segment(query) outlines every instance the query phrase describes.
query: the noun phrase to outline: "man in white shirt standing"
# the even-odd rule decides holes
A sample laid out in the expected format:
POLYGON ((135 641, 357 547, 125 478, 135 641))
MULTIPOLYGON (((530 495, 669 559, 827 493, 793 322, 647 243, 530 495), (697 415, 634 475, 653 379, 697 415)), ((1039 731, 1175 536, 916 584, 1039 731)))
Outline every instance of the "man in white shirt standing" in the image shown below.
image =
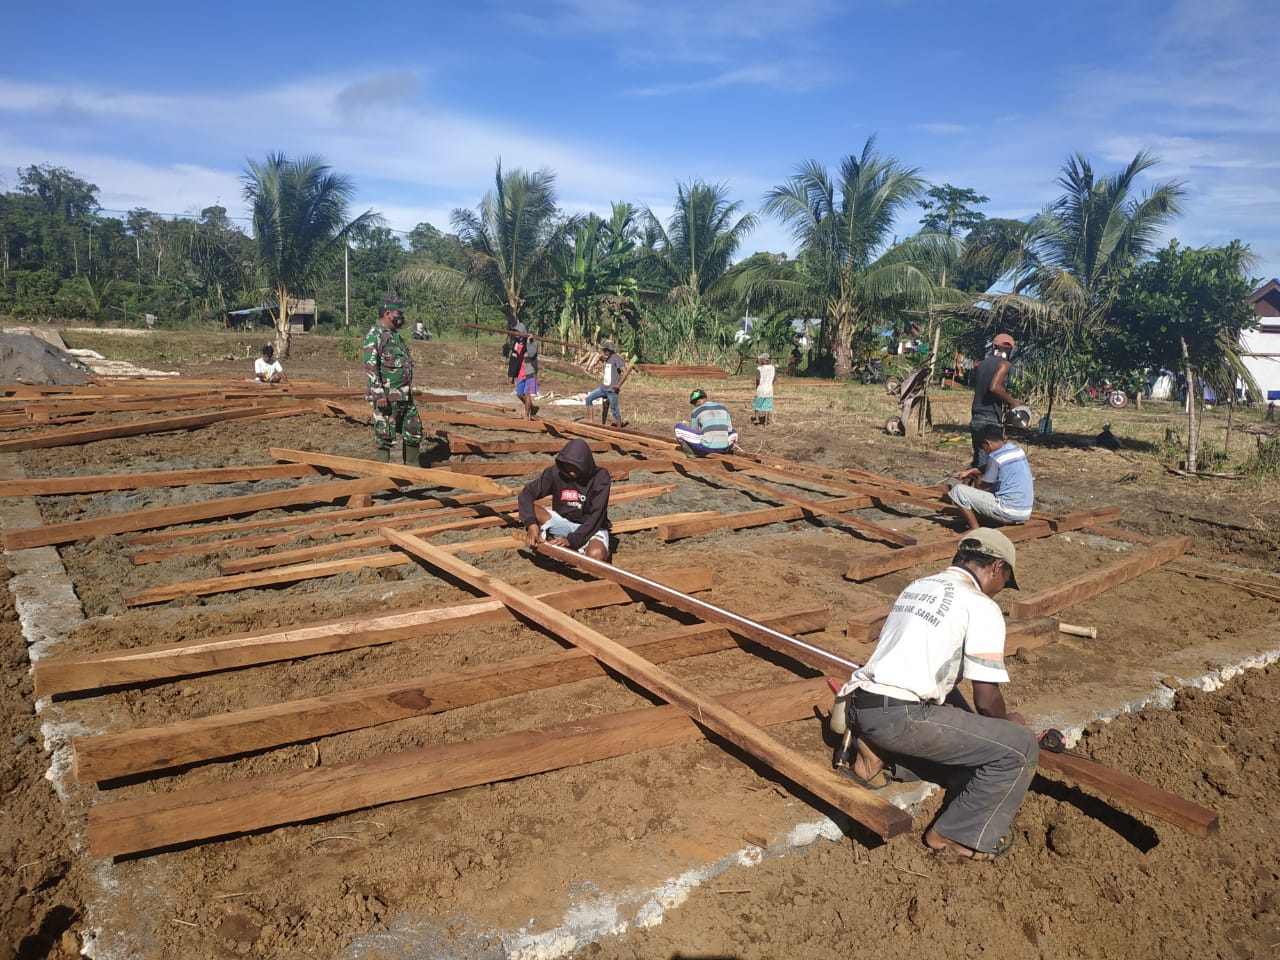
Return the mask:
POLYGON ((959 782, 923 839, 931 849, 978 861, 995 860, 1012 847, 1011 823, 1035 772, 1038 759, 1038 742, 1017 713, 1007 713, 1000 685, 1009 681, 1003 662, 1005 627, 1001 611, 991 598, 1007 586, 1017 590, 1014 546, 1002 532, 986 528, 964 533, 951 566, 938 574, 912 582, 898 597, 882 631, 877 649, 866 665, 856 670, 839 695, 848 698, 849 724, 862 736, 852 778, 873 790, 888 785, 881 756, 890 755, 958 768, 959 782), (969 710, 954 688, 961 677, 971 680, 976 713, 969 710))
POLYGON ((287 382, 287 378, 280 363, 274 356, 274 348, 270 343, 262 346, 261 357, 255 361, 255 374, 254 379, 261 382, 274 383, 282 383, 287 382))

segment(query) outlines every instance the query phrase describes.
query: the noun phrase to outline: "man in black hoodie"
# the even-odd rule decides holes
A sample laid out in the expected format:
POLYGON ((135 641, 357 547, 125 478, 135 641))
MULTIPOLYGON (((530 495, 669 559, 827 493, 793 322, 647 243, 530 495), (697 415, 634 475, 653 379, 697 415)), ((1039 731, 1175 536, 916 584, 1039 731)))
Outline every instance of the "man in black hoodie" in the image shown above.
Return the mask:
POLYGON ((553 466, 547 468, 521 490, 518 500, 520 522, 526 531, 528 545, 532 547, 544 540, 550 544, 576 550, 593 559, 607 562, 610 558, 609 521, 607 512, 611 483, 609 471, 596 465, 588 444, 584 440, 576 438, 569 441, 557 455, 553 466), (534 510, 534 501, 551 496, 550 519, 539 526, 534 510))

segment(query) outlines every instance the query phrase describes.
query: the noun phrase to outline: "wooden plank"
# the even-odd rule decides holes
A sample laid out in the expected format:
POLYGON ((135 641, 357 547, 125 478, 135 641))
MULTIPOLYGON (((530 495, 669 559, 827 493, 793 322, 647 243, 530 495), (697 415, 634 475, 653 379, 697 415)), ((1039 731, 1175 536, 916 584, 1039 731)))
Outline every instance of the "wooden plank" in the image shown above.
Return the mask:
MULTIPOLYGON (((487 500, 485 494, 460 496, 455 502, 482 501, 483 506, 467 506, 445 507, 439 499, 377 507, 342 510, 299 518, 284 518, 292 521, 298 519, 309 522, 310 526, 295 526, 284 531, 199 542, 136 552, 129 557, 136 566, 180 555, 199 555, 244 548, 262 548, 280 545, 305 536, 344 536, 377 529, 380 525, 402 526, 429 520, 464 516, 471 517, 515 509, 517 499, 487 500), (344 520, 338 518, 359 515, 356 519, 344 520)), ((651 483, 613 487, 611 494, 615 503, 638 497, 656 496, 671 490, 672 486, 651 483)), ((259 529, 270 524, 264 522, 251 526, 259 529)))
MULTIPOLYGON (((219 572, 225 576, 256 570, 303 563, 355 549, 380 548, 385 545, 385 540, 375 532, 368 536, 351 538, 337 542, 224 562, 219 565, 219 572)), ((450 530, 479 529, 503 525, 519 527, 518 512, 502 512, 493 515, 436 523, 410 531, 414 536, 431 536, 450 530)), ((615 505, 632 500, 657 496, 670 491, 670 486, 644 485, 629 487, 618 487, 611 490, 610 502, 615 505)), ((401 517, 392 522, 373 520, 358 525, 363 529, 372 525, 375 530, 385 526, 396 528, 412 522, 411 518, 401 517)), ((510 511, 516 506, 515 498, 489 505, 487 512, 510 511)), ((540 513, 539 520, 544 523, 550 514, 540 513)))
POLYGON ((694 458, 674 464, 678 472, 688 471, 736 486, 791 506, 799 507, 806 513, 831 517, 865 535, 897 545, 913 546, 916 542, 914 537, 879 524, 826 507, 816 502, 784 493, 772 487, 743 478, 717 468, 711 468, 694 458))
POLYGON ((1077 529, 1088 526, 1113 522, 1122 518, 1122 509, 1114 506, 1108 506, 1065 514, 1059 517, 1050 518, 1050 523, 1056 532, 1060 532, 1077 529))
POLYGON ((1010 619, 1021 619, 1055 613, 1091 598, 1132 579, 1185 553, 1191 544, 1191 538, 1183 536, 1163 539, 1143 549, 1135 549, 1130 556, 1076 577, 1026 598, 1015 601, 1009 608, 1010 619))
MULTIPOLYGON (((94 857, 113 857, 307 820, 640 752, 705 739, 705 731, 676 707, 663 706, 568 722, 541 730, 516 732, 480 740, 433 745, 348 763, 238 783, 208 783, 178 791, 94 806, 89 813, 90 852, 94 857)), ((823 680, 813 679, 723 697, 717 702, 758 724, 767 725, 812 717, 816 709, 829 707, 831 694, 823 680)))
MULTIPOLYGON (((663 524, 657 528, 658 535, 665 543, 720 529, 740 529, 801 519, 805 516, 803 508, 795 506, 781 507, 742 511, 693 520, 675 521, 663 524)), ((871 501, 868 497, 854 496, 825 501, 824 505, 833 509, 853 510, 871 506, 871 501)))
POLYGON ((420 411, 420 416, 424 423, 428 422, 455 425, 474 426, 519 432, 545 432, 544 421, 526 421, 512 413, 511 417, 455 413, 440 411, 420 411))
POLYGON ((482 477, 461 474, 446 470, 397 464, 276 447, 269 447, 269 454, 276 459, 297 463, 305 463, 350 476, 375 476, 454 489, 461 489, 509 496, 518 492, 482 477))
POLYGON ((322 471, 305 464, 266 464, 253 466, 161 471, 62 477, 30 478, 0 482, 0 496, 70 495, 105 491, 253 481, 280 478, 300 478, 318 475, 322 471))
MULTIPOLYGON (((450 435, 450 453, 464 455, 488 455, 518 453, 559 453, 564 447, 563 441, 482 441, 450 435)), ((586 441, 594 454, 617 448, 618 444, 602 441, 586 441)))
POLYGON ((254 520, 216 523, 178 529, 126 535, 122 538, 130 547, 170 542, 190 537, 213 536, 252 530, 278 529, 296 526, 390 515, 405 512, 485 503, 493 500, 493 495, 470 493, 453 496, 445 495, 430 498, 402 500, 368 507, 347 507, 295 516, 278 516, 254 520))
POLYGON ((12 550, 66 543, 97 536, 147 529, 298 504, 328 502, 361 493, 366 493, 394 486, 394 481, 380 477, 369 477, 356 480, 314 482, 267 493, 251 494, 151 508, 112 515, 6 531, 3 536, 4 549, 12 550))
POLYGON ((252 406, 225 409, 212 413, 160 418, 94 427, 73 429, 58 429, 34 433, 8 440, 0 440, 0 452, 15 452, 72 445, 81 445, 99 440, 142 435, 179 430, 188 430, 230 420, 260 419, 269 417, 290 416, 311 412, 312 408, 299 405, 283 411, 277 406, 267 407, 256 405, 252 406))
MULTIPOLYGON (((75 778, 82 783, 98 782, 221 758, 490 701, 527 692, 606 675, 604 667, 585 650, 577 649, 537 654, 355 690, 351 690, 173 723, 77 739, 73 743, 75 778)), ((656 664, 730 649, 736 642, 730 631, 717 625, 695 624, 618 642, 656 664)), ((795 632, 823 629, 828 619, 825 606, 762 617, 762 622, 795 632)))
POLYGON ((550 606, 419 539, 385 528, 383 534, 389 541, 444 572, 486 592, 566 640, 589 651, 594 657, 688 713, 697 723, 745 751, 785 777, 886 838, 911 830, 910 815, 837 774, 827 763, 820 763, 778 743, 756 724, 716 700, 700 694, 616 642, 550 606))
POLYGON ((735 631, 768 648, 780 652, 812 668, 840 677, 847 677, 859 664, 816 646, 786 635, 735 613, 609 563, 595 560, 570 550, 543 543, 538 547, 538 551, 598 577, 616 582, 631 590, 709 621, 732 627, 735 631))
MULTIPOLYGON (((963 534, 956 533, 938 539, 887 552, 881 552, 853 559, 844 575, 846 579, 860 582, 930 561, 949 559, 954 555, 963 534)), ((1012 542, 1051 536, 1054 532, 1050 524, 1044 521, 1032 520, 1025 523, 1000 527, 1012 542)))
MULTIPOLYGON (((198 641, 156 645, 77 656, 40 658, 34 665, 35 686, 38 697, 146 683, 378 645, 406 639, 421 638, 474 625, 508 621, 514 617, 499 601, 484 600, 408 610, 380 616, 360 616, 296 626, 281 630, 255 631, 198 641)), ((571 610, 631 602, 639 597, 606 580, 540 592, 539 598, 562 609, 571 610)), ((712 572, 706 566, 660 571, 650 575, 656 580, 680 585, 692 592, 707 590, 712 586, 712 572)))
POLYGON ((1218 832, 1219 820, 1216 812, 1119 771, 1104 766, 1088 759, 1068 754, 1056 754, 1040 750, 1038 765, 1103 794, 1109 798, 1128 802, 1138 809, 1178 826, 1197 837, 1210 837, 1218 832))
MULTIPOLYGON (((328 561, 320 561, 267 570, 193 581, 151 588, 127 595, 123 599, 125 606, 140 606, 188 596, 202 596, 264 586, 274 586, 369 569, 376 569, 413 564, 412 558, 394 553, 382 553, 328 561)), ((525 548, 526 541, 523 531, 488 539, 459 542, 443 548, 451 553, 478 553, 525 548)), ((612 532, 616 534, 650 529, 675 517, 693 517, 707 515, 710 511, 641 518, 613 523, 612 532)))

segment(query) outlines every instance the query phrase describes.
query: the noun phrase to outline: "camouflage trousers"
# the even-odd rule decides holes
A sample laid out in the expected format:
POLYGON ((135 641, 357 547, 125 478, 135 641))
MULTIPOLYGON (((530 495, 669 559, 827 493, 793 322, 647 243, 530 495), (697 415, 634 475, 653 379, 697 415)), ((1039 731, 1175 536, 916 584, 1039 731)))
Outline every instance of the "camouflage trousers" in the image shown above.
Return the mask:
POLYGON ((423 437, 423 426, 415 404, 412 400, 391 400, 385 408, 373 403, 373 421, 377 448, 391 450, 397 433, 401 434, 404 443, 414 446, 420 445, 423 437))

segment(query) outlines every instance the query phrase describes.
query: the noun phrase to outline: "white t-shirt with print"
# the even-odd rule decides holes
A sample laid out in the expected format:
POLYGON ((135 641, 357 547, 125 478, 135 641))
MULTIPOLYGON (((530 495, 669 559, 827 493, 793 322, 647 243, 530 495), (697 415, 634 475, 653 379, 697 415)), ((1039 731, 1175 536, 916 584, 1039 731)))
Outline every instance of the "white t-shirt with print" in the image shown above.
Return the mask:
POLYGON ((269 362, 260 356, 255 362, 255 377, 264 380, 269 380, 273 375, 277 376, 283 373, 283 369, 279 360, 273 360, 269 362))
POLYGON ((961 677, 982 682, 1007 683, 1009 678, 1004 666, 1005 623, 1000 608, 981 591, 974 577, 964 568, 952 566, 941 573, 912 582, 899 595, 880 635, 879 645, 867 664, 855 671, 841 692, 842 696, 857 688, 899 699, 942 703, 961 677))

